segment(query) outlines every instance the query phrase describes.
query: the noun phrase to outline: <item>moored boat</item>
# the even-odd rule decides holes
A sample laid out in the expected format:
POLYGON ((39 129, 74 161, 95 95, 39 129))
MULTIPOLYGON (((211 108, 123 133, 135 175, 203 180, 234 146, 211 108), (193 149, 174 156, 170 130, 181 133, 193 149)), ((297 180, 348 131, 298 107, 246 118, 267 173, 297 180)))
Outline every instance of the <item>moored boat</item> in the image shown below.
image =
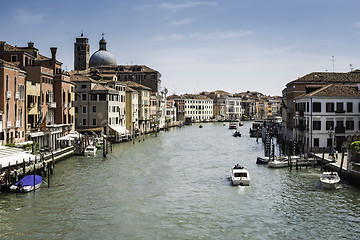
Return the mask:
POLYGON ((233 186, 239 185, 248 186, 250 182, 250 178, 249 173, 246 167, 236 164, 235 166, 231 168, 231 177, 232 185, 235 185, 233 186))
POLYGON ((86 147, 84 151, 84 155, 96 155, 97 149, 97 147, 93 145, 90 145, 86 147))
POLYGON ((340 178, 337 172, 323 172, 322 176, 320 177, 320 181, 323 188, 330 189, 335 189, 340 181, 340 178))
POLYGON ((39 188, 42 182, 42 177, 38 175, 30 175, 26 176, 22 179, 10 187, 10 191, 15 192, 28 192, 33 191, 39 188))

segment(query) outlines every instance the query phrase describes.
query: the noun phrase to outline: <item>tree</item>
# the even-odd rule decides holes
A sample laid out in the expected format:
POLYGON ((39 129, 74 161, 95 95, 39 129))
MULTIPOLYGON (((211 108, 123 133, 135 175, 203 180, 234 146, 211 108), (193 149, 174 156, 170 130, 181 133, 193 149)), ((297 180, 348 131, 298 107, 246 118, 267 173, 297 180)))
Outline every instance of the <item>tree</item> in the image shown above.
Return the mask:
POLYGON ((356 153, 356 162, 359 162, 358 155, 359 157, 360 147, 360 141, 354 141, 356 142, 352 142, 350 145, 351 149, 355 151, 356 153))

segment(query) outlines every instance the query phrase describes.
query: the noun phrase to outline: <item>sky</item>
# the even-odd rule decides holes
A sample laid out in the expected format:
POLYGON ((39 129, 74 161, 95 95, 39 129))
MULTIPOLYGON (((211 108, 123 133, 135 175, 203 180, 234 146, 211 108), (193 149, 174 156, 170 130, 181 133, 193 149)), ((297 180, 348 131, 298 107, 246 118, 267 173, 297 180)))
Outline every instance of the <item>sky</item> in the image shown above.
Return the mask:
POLYGON ((74 43, 81 33, 90 40, 90 55, 99 49, 99 42, 103 33, 107 43, 107 50, 114 54, 119 65, 135 64, 145 65, 162 73, 161 86, 168 88, 168 95, 220 90, 232 93, 248 91, 257 91, 267 95, 281 95, 287 83, 312 72, 348 72, 352 69, 360 69, 360 0, 303 0, 299 1, 279 0, 142 0, 64 0, 60 1, 48 0, 20 1, 5 1, 1 3, 0 26, 0 41, 4 41, 13 46, 26 46, 29 41, 33 42, 43 56, 51 56, 50 47, 58 47, 57 59, 63 63, 63 69, 70 71, 74 69, 74 43))

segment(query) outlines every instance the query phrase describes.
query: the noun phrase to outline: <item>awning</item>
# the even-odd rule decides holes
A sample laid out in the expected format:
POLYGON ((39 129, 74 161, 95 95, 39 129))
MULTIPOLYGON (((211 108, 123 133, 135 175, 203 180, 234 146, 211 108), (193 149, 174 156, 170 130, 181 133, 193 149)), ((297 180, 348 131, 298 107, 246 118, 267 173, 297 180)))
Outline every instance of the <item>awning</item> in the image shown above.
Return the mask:
POLYGON ((118 133, 122 135, 129 134, 129 132, 130 131, 126 130, 126 128, 120 125, 109 125, 109 129, 110 128, 118 133))
POLYGON ((31 133, 28 135, 32 138, 37 137, 44 136, 44 133, 42 132, 33 132, 35 133, 31 133))
POLYGON ((66 135, 66 136, 61 137, 56 140, 62 141, 73 140, 74 140, 74 138, 70 136, 66 135))

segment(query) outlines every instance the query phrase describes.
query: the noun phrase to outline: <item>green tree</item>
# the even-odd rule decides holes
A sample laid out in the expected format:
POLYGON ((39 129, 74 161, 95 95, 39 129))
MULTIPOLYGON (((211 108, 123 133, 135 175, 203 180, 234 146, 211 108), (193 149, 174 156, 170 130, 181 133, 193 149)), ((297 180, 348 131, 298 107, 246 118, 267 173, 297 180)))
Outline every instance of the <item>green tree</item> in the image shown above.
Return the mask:
POLYGON ((356 153, 356 162, 359 162, 359 158, 360 146, 360 141, 354 141, 356 142, 352 142, 350 146, 352 150, 354 150, 356 153))

